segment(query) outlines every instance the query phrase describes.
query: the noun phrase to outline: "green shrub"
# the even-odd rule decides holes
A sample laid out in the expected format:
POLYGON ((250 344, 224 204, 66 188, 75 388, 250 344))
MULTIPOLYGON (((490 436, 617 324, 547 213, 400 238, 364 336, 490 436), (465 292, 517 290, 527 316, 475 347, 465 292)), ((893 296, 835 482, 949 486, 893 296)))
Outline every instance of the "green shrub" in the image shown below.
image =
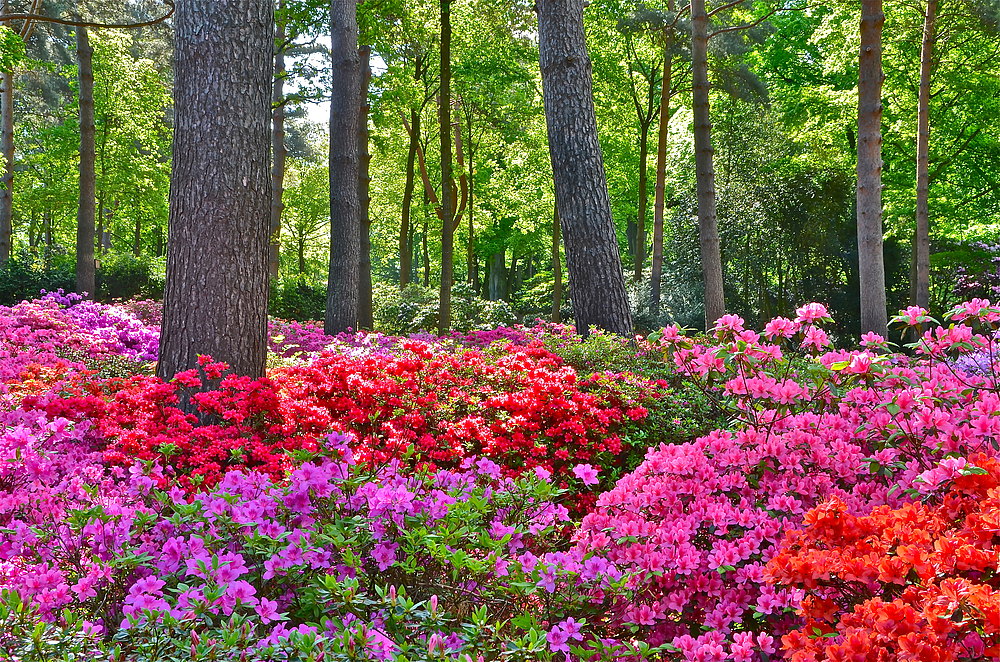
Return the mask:
POLYGON ((280 281, 272 284, 269 302, 269 312, 272 316, 282 319, 303 321, 316 320, 324 320, 327 294, 325 283, 312 282, 300 277, 280 281))
POLYGON ((41 290, 54 291, 61 288, 68 291, 74 289, 75 285, 74 259, 72 255, 53 254, 44 257, 26 252, 14 256, 0 268, 0 305, 11 305, 24 300, 37 298, 41 290))
POLYGON ((137 257, 128 253, 108 253, 100 256, 96 277, 98 297, 103 300, 128 299, 162 299, 165 280, 165 259, 145 255, 137 257))

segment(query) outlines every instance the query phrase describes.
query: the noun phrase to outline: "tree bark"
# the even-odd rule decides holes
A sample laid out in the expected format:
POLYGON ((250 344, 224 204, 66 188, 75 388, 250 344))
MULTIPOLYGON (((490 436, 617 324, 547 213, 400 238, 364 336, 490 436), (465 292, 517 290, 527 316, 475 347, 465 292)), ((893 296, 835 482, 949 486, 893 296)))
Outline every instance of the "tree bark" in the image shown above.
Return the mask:
POLYGON ((672 81, 673 43, 673 29, 666 29, 664 36, 664 58, 661 88, 656 166, 653 240, 651 266, 651 286, 650 313, 655 318, 659 316, 661 299, 661 288, 663 256, 666 165, 666 153, 670 112, 670 101, 672 81))
POLYGON ((708 16, 705 6, 705 0, 692 0, 691 6, 692 28, 692 61, 694 133, 700 250, 704 287, 705 317, 706 329, 713 327, 715 321, 725 314, 725 305, 721 251, 716 210, 716 198, 709 100, 708 59, 708 16))
POLYGON ((860 27, 861 43, 859 61, 859 89, 857 184, 857 223, 860 285, 861 331, 884 334, 888 323, 883 252, 883 243, 881 186, 881 120, 882 114, 881 91, 884 78, 881 61, 881 34, 884 17, 881 0, 862 0, 862 14, 860 27))
MULTIPOLYGON (((281 222, 284 208, 283 198, 287 156, 288 152, 285 140, 286 101, 284 91, 285 72, 286 30, 283 19, 276 23, 273 78, 272 87, 271 145, 272 155, 271 180, 271 195, 269 229, 268 272, 270 281, 276 281, 279 275, 281 222)), ((284 0, 279 0, 278 11, 284 10, 284 0)))
POLYGON ((79 89, 78 96, 80 135, 79 166, 79 194, 76 242, 76 291, 94 297, 96 292, 95 247, 96 182, 96 143, 94 105, 93 49, 89 41, 87 28, 77 28, 76 39, 77 44, 79 89))
POLYGON ((587 53, 583 19, 584 0, 539 0, 537 6, 539 25, 539 52, 549 147, 575 317, 578 332, 585 335, 595 326, 626 337, 632 333, 632 323, 615 226, 612 218, 602 153, 598 138, 592 88, 592 67, 587 53))
POLYGON ((403 196, 399 240, 400 262, 400 272, 399 283, 401 288, 405 288, 410 282, 411 277, 413 248, 410 237, 412 233, 412 201, 415 183, 416 156, 420 137, 420 126, 421 114, 415 109, 411 109, 411 114, 405 183, 403 196))
POLYGON ((370 235, 372 222, 370 215, 370 168, 371 156, 369 148, 369 133, 368 122, 370 109, 368 97, 372 71, 370 62, 371 46, 365 44, 359 48, 359 58, 361 66, 361 81, 359 89, 360 102, 358 127, 359 171, 358 183, 359 191, 360 248, 359 299, 358 323, 360 328, 373 329, 373 296, 370 235))
POLYGON ((441 239, 441 268, 438 331, 443 335, 451 328, 451 290, 453 282, 454 256, 454 221, 456 205, 456 195, 452 159, 451 84, 451 42, 452 38, 451 17, 451 0, 440 0, 440 27, 441 31, 440 62, 439 113, 440 158, 442 185, 440 208, 440 217, 442 222, 441 239))
POLYGON ((13 216, 12 212, 14 173, 14 76, 12 71, 0 72, 0 157, 2 161, 0 168, 0 264, 6 263, 12 255, 13 216))
POLYGON ((266 358, 268 228, 270 199, 269 152, 274 25, 273 3, 268 0, 179 0, 175 16, 174 95, 175 115, 166 284, 158 376, 166 378, 196 366, 200 353, 229 364, 234 373, 255 377, 264 375, 266 358))
POLYGON ((554 282, 553 293, 553 304, 551 317, 551 321, 555 323, 561 323, 562 289, 562 270, 560 250, 561 242, 560 221, 558 211, 558 207, 554 204, 553 214, 551 259, 554 282))
POLYGON ((640 144, 639 167, 638 195, 635 249, 633 256, 633 277, 636 282, 641 281, 645 261, 646 239, 646 218, 648 203, 648 162, 649 124, 645 123, 640 128, 640 144))
POLYGON ((931 78, 936 38, 935 25, 938 6, 938 0, 927 0, 922 42, 917 115, 916 176, 916 208, 914 249, 915 279, 913 285, 913 303, 924 308, 929 308, 930 270, 930 236, 928 199, 929 195, 929 174, 928 169, 930 126, 929 115, 931 78))
POLYGON ((468 166, 465 178, 467 185, 467 212, 468 216, 467 247, 467 281, 475 291, 478 280, 478 262, 475 250, 475 228, 473 215, 475 200, 474 196, 475 190, 474 167, 475 149, 473 143, 473 127, 470 113, 467 124, 468 134, 468 166))
POLYGON ((325 329, 328 334, 337 334, 357 327, 359 314, 360 210, 358 195, 359 167, 358 144, 358 127, 360 111, 360 96, 361 68, 357 45, 358 33, 355 0, 331 0, 331 56, 334 73, 330 113, 330 175, 331 231, 328 294, 325 329))

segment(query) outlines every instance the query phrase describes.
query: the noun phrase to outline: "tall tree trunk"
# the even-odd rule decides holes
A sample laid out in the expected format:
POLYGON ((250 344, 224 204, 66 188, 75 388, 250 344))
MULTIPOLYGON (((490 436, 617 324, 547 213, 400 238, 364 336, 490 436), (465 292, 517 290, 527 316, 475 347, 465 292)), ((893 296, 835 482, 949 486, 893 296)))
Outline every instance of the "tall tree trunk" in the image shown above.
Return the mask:
POLYGON ((860 285, 861 331, 885 334, 888 321, 884 270, 881 186, 881 119, 882 115, 881 92, 884 79, 881 60, 881 34, 884 17, 881 0, 862 0, 862 14, 860 28, 861 42, 859 64, 859 89, 857 184, 857 223, 860 285))
MULTIPOLYGON (((13 201, 14 165, 14 76, 12 71, 0 72, 0 157, 3 161, 0 165, 0 264, 6 263, 11 256, 12 250, 13 221, 12 206, 13 201)), ((6 11, 6 3, 3 10, 6 11)))
POLYGON ((706 328, 711 328, 717 319, 724 315, 725 309, 721 250, 716 211, 716 198, 709 100, 708 59, 708 17, 705 6, 705 0, 692 0, 691 6, 692 28, 692 64, 694 133, 700 250, 704 287, 705 316, 706 328))
POLYGON ((415 183, 416 156, 420 138, 420 126, 421 116, 418 110, 411 109, 409 144, 407 156, 406 177, 403 196, 399 240, 400 262, 400 272, 399 283, 401 288, 405 288, 410 282, 411 277, 413 248, 411 238, 413 231, 411 226, 412 212, 412 201, 415 183))
POLYGON ((358 192, 359 168, 358 145, 361 69, 357 44, 358 32, 355 0, 331 0, 331 56, 334 74, 330 114, 330 176, 331 232, 328 294, 325 327, 326 332, 331 335, 358 327, 359 301, 360 224, 358 192))
MULTIPOLYGON (((279 275, 281 222, 284 208, 283 198, 287 156, 288 152, 285 140, 286 102, 284 91, 286 42, 287 38, 285 23, 283 18, 276 23, 272 89, 271 146, 272 153, 268 267, 268 273, 270 281, 276 281, 279 275)), ((285 0, 279 0, 277 7, 279 12, 284 11, 285 0)))
POLYGON ((913 303, 924 308, 929 308, 930 270, 930 236, 928 203, 929 189, 929 174, 928 169, 930 126, 929 115, 931 78, 936 38, 935 25, 938 6, 938 0, 927 0, 922 42, 917 117, 918 127, 916 153, 916 209, 914 250, 915 278, 913 284, 913 303))
POLYGON ((77 28, 76 38, 78 55, 80 148, 79 155, 79 194, 76 243, 76 288, 79 293, 87 293, 93 298, 96 294, 95 251, 96 159, 94 105, 93 49, 89 41, 87 28, 77 28))
POLYGON ((133 255, 140 258, 142 246, 142 216, 136 213, 134 224, 133 251, 133 255))
POLYGON ((506 265, 506 258, 504 250, 499 250, 490 256, 488 267, 488 299, 491 301, 499 301, 506 298, 506 286, 507 282, 506 265))
POLYGON ((664 35, 664 58, 659 113, 658 142, 657 144, 653 239, 650 282, 651 286, 650 311, 653 318, 658 317, 660 312, 663 257, 666 167, 666 153, 670 112, 670 100, 672 83, 673 41, 673 29, 667 29, 664 35))
POLYGON ((270 197, 269 158, 269 128, 274 27, 273 4, 270 0, 180 0, 174 18, 175 41, 174 82, 175 125, 164 316, 157 374, 166 379, 195 366, 200 353, 228 363, 235 373, 258 378, 264 374, 266 357, 268 228, 270 197))
POLYGON ((646 218, 648 203, 648 174, 647 170, 649 134, 650 124, 644 123, 640 128, 640 142, 638 196, 635 250, 633 254, 633 277, 636 282, 641 281, 645 261, 646 239, 646 218))
POLYGON ((421 237, 421 245, 423 268, 423 287, 430 287, 430 260, 428 239, 429 235, 429 213, 425 210, 428 203, 425 194, 424 207, 425 211, 424 214, 423 225, 421 237))
POLYGON ((359 165, 359 211, 360 229, 359 300, 358 324, 362 328, 369 329, 373 328, 373 302, 371 252, 370 182, 370 166, 371 156, 369 148, 369 133, 368 122, 370 109, 368 97, 371 74, 371 46, 364 45, 359 48, 359 56, 361 67, 360 101, 358 127, 359 165))
POLYGON ((451 0, 440 0, 440 24, 441 34, 440 63, 439 114, 440 154, 442 186, 440 215, 442 223, 441 238, 441 267, 439 321, 439 333, 443 335, 451 328, 451 290, 453 282, 454 244, 454 221, 456 206, 456 189, 453 174, 452 151, 451 92, 451 42, 452 38, 451 17, 451 0))
POLYGON ((558 207, 554 205, 553 213, 552 234, 551 261, 554 281, 551 321, 555 323, 561 322, 562 291, 562 270, 560 250, 561 242, 560 221, 558 211, 558 207))
POLYGON ((467 276, 468 282, 474 290, 478 281, 478 263, 475 252, 475 243, 474 208, 475 200, 474 195, 475 191, 474 164, 475 150, 473 144, 472 125, 470 120, 467 125, 469 141, 467 178, 466 176, 468 196, 467 201, 468 227, 467 238, 467 276))
POLYGON ((586 335, 592 327, 599 327, 616 334, 631 335, 632 323, 615 226, 612 217, 601 148, 598 140, 596 118, 593 101, 591 63, 587 53, 583 19, 584 0, 539 0, 537 6, 539 25, 539 48, 549 148, 575 317, 578 332, 586 335))

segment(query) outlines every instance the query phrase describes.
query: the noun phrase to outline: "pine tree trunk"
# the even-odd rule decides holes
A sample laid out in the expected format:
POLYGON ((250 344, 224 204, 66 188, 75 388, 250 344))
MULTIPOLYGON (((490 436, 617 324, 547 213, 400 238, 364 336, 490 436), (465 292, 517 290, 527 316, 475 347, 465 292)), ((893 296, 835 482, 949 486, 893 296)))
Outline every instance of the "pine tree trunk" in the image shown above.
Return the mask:
POLYGON ((371 46, 364 45, 359 48, 359 57, 361 65, 360 104, 360 115, 358 123, 359 169, 359 210, 360 227, 359 302, 358 323, 360 328, 373 329, 373 295, 371 257, 371 230, 372 220, 370 216, 370 166, 371 156, 369 148, 369 131, 368 124, 370 109, 368 97, 372 71, 370 62, 371 46))
POLYGON ((325 329, 328 334, 337 334, 357 327, 359 311, 360 213, 358 194, 359 167, 358 144, 358 126, 360 110, 360 96, 361 68, 357 45, 358 29, 355 0, 331 0, 331 56, 334 74, 330 113, 330 175, 331 231, 328 294, 325 329))
POLYGON ((673 40, 673 31, 668 29, 664 36, 664 60, 659 112, 658 140, 657 144, 653 239, 650 282, 651 286, 650 313, 654 319, 658 317, 660 312, 663 257, 666 167, 666 154, 670 113, 670 97, 672 84, 673 40))
POLYGON ((407 156, 406 175, 403 197, 399 238, 400 268, 399 284, 402 289, 410 283, 412 268, 413 247, 411 240, 412 230, 412 201, 415 183, 415 177, 416 155, 420 137, 420 126, 421 114, 415 109, 411 109, 410 134, 407 156))
POLYGON ((438 330, 443 336, 451 327, 451 290, 453 282, 454 260, 454 219, 456 211, 456 197, 452 158, 451 85, 451 43, 452 39, 451 16, 451 0, 440 0, 441 39, 440 62, 439 119, 440 149, 442 188, 440 217, 442 222, 441 239, 441 270, 438 330))
POLYGON ((269 152, 271 82, 274 29, 273 3, 268 0, 178 0, 174 20, 175 37, 174 88, 175 124, 166 282, 160 356, 156 374, 166 378, 196 366, 199 353, 229 364, 234 373, 258 378, 264 374, 266 357, 268 228, 270 199, 269 152))
POLYGON ((860 286, 861 331, 885 334, 888 321, 884 270, 881 187, 881 119, 882 115, 881 92, 884 78, 881 61, 881 32, 884 19, 881 0, 862 0, 861 41, 859 64, 859 90, 857 185, 857 222, 860 286))
POLYGON ((640 144, 637 216, 635 250, 633 254, 633 277, 636 282, 641 281, 645 262, 646 238, 646 218, 648 203, 648 149, 650 124, 645 123, 641 126, 640 135, 640 144))
MULTIPOLYGON (((286 114, 284 89, 285 71, 286 30, 283 19, 276 24, 274 65, 271 102, 272 106, 271 133, 272 166, 271 171, 271 194, 269 232, 268 273, 270 281, 276 281, 279 275, 281 222, 284 208, 283 198, 287 156, 287 148, 285 140, 285 126, 286 114)), ((278 11, 284 10, 284 0, 279 0, 278 11)))
POLYGON ((551 259, 554 282, 551 321, 555 323, 561 323, 562 289, 562 270, 560 250, 561 242, 560 221, 558 213, 558 207, 554 205, 553 214, 551 259))
POLYGON ((12 200, 14 177, 14 72, 0 72, 0 158, 2 162, 0 166, 0 265, 5 263, 11 258, 13 227, 12 200))
POLYGON ((76 243, 76 288, 79 293, 87 293, 91 297, 96 296, 95 250, 96 180, 96 159, 94 105, 93 49, 89 41, 87 28, 78 28, 76 35, 79 77, 79 90, 78 95, 80 135, 79 168, 79 195, 76 243))
POLYGON ((913 297, 914 305, 929 308, 930 270, 930 236, 928 203, 929 189, 929 176, 928 169, 930 126, 929 115, 931 78, 936 37, 935 26, 938 5, 937 0, 927 0, 922 43, 917 115, 918 121, 916 164, 916 208, 914 254, 915 274, 913 297))
POLYGON ((705 315, 706 329, 714 326, 715 321, 724 315, 725 311, 721 250, 716 211, 716 198, 709 100, 708 59, 708 17, 705 7, 705 0, 692 0, 691 6, 692 28, 692 60, 694 132, 700 249, 704 287, 705 315))
POLYGON ((626 337, 632 333, 632 323, 615 226, 612 218, 602 154, 598 138, 592 88, 592 67, 587 53, 583 19, 584 0, 539 0, 537 6, 539 25, 539 52, 549 147, 575 317, 578 332, 585 335, 595 326, 626 337))

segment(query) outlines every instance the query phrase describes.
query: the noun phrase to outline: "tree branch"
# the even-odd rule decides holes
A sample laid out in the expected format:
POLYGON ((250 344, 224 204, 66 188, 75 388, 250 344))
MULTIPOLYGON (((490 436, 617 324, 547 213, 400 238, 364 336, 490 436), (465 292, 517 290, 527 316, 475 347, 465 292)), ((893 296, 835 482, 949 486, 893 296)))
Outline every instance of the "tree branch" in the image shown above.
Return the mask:
POLYGON ((30 21, 42 23, 50 23, 72 27, 87 28, 101 28, 124 29, 146 27, 158 24, 171 17, 175 10, 174 0, 163 0, 168 8, 166 14, 154 19, 137 23, 107 23, 93 22, 55 17, 51 17, 35 13, 7 14, 0 16, 0 24, 18 20, 30 21))

